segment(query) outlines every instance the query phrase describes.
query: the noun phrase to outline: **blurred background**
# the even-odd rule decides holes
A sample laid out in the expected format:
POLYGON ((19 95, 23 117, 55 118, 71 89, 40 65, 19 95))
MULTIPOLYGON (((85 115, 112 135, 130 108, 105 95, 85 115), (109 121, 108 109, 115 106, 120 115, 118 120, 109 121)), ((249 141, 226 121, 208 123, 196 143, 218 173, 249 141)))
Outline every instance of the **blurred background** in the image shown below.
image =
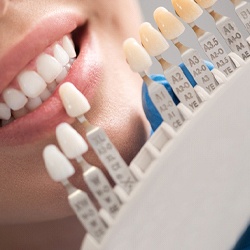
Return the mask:
MULTIPOLYGON (((143 13, 144 17, 144 21, 149 22, 156 28, 157 27, 153 18, 153 13, 156 8, 161 6, 166 8, 170 11, 174 13, 173 6, 172 8, 171 0, 139 0, 143 13)), ((232 17, 242 32, 246 38, 248 34, 245 30, 243 25, 238 18, 234 10, 234 7, 230 0, 218 0, 216 4, 214 5, 214 9, 221 14, 232 17)), ((204 10, 204 14, 197 20, 196 24, 205 30, 214 33, 227 50, 229 52, 228 46, 225 43, 223 39, 216 29, 214 22, 211 16, 204 10)), ((186 46, 196 48, 200 53, 205 60, 207 60, 205 53, 201 49, 197 41, 196 36, 188 25, 185 24, 186 30, 180 38, 179 40, 186 46)), ((175 64, 182 63, 177 49, 169 41, 170 47, 167 52, 164 53, 164 58, 171 62, 175 64)), ((158 62, 153 58, 153 65, 150 69, 150 73, 153 74, 158 73, 162 73, 161 67, 160 67, 158 62)))

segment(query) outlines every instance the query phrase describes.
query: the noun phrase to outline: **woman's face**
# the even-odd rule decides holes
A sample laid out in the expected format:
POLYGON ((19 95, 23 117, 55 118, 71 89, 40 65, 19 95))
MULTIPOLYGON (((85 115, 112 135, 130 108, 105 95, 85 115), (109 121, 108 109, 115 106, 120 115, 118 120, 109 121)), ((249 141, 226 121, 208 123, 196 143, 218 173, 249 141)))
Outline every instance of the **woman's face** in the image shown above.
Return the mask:
MULTIPOLYGON (((136 38, 140 17, 137 3, 133 0, 43 0, 39 1, 25 0, 11 0, 6 11, 0 19, 0 104, 5 101, 3 93, 7 93, 6 89, 21 89, 17 78, 24 72, 32 70, 37 71, 37 57, 43 53, 51 54, 55 44, 61 44, 62 39, 65 35, 72 36, 78 55, 76 60, 69 70, 64 81, 72 82, 88 99, 92 108, 86 115, 91 123, 103 127, 128 164, 143 144, 147 136, 147 124, 144 117, 141 105, 141 81, 136 74, 132 73, 125 61, 122 49, 122 44, 125 39, 132 36, 136 38)), ((55 135, 55 127, 62 122, 69 122, 84 136, 84 131, 81 125, 66 115, 59 98, 57 87, 50 97, 34 110, 0 128, 0 154, 1 158, 0 171, 0 224, 23 223, 55 219, 70 216, 72 212, 67 203, 66 192, 60 183, 54 183, 48 176, 43 163, 42 152, 45 146, 52 143, 56 144, 55 135)), ((70 180, 78 187, 85 189, 79 169, 76 166, 77 174, 70 180)), ((91 149, 84 157, 92 164, 101 166, 91 149)), ((15 99, 15 94, 10 94, 11 100, 15 99)), ((13 115, 18 116, 18 112, 12 110, 13 115)))

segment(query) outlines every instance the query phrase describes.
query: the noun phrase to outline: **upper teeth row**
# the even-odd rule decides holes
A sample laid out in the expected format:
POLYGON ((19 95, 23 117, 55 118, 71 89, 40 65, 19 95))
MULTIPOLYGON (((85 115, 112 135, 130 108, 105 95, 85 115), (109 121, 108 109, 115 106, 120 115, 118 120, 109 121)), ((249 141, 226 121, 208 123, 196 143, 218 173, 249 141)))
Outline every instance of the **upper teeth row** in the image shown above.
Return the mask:
POLYGON ((36 108, 45 100, 50 96, 52 91, 55 89, 56 85, 62 81, 66 76, 71 65, 76 57, 76 53, 73 42, 68 36, 64 36, 61 41, 53 45, 52 49, 53 53, 52 52, 53 56, 45 53, 39 55, 36 60, 36 70, 24 70, 17 75, 16 79, 20 89, 17 89, 9 87, 4 90, 2 94, 2 98, 5 102, 0 102, 0 119, 8 121, 12 115, 16 118, 21 116, 30 111, 36 108))

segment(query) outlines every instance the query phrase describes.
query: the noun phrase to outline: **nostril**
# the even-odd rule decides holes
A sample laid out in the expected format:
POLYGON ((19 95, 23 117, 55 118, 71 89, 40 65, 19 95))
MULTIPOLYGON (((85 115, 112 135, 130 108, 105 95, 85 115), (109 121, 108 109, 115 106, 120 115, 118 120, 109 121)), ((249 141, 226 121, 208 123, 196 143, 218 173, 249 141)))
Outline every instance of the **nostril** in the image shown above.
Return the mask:
POLYGON ((0 0, 0 18, 5 15, 6 12, 9 4, 9 0, 0 0))

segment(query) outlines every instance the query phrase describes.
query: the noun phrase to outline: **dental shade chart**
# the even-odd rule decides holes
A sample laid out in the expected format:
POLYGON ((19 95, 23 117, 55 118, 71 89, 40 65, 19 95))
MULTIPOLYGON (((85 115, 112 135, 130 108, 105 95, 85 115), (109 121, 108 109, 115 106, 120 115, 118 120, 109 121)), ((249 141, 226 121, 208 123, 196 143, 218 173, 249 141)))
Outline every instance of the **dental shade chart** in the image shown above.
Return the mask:
POLYGON ((160 7, 155 10, 154 14, 154 18, 157 25, 159 29, 165 38, 172 41, 177 48, 180 52, 183 61, 185 65, 194 78, 198 85, 200 85, 209 95, 213 92, 219 84, 215 78, 213 74, 208 68, 198 52, 198 51, 192 48, 187 47, 181 43, 178 39, 180 35, 184 32, 185 28, 183 24, 170 12, 166 8, 160 7))
POLYGON ((139 73, 141 77, 142 77, 148 88, 149 95, 158 111, 161 115, 162 119, 171 126, 174 130, 178 130, 182 126, 185 119, 178 109, 165 87, 151 80, 147 75, 145 71, 152 63, 151 59, 144 48, 140 45, 138 43, 135 39, 129 38, 124 42, 123 47, 128 63, 133 71, 139 73))
POLYGON ((75 159, 82 168, 83 172, 83 177, 85 182, 96 199, 101 207, 109 214, 106 217, 110 215, 113 219, 115 217, 120 208, 120 203, 111 186, 109 182, 105 176, 99 168, 90 165, 82 156, 88 149, 88 145, 78 132, 72 128, 68 123, 62 123, 57 126, 56 130, 56 134, 57 140, 62 150, 68 159, 75 159))
POLYGON ((69 70, 74 62, 76 54, 73 42, 69 36, 65 35, 62 39, 49 47, 40 55, 35 60, 35 66, 31 66, 19 73, 14 81, 15 87, 9 87, 4 90, 1 97, 0 106, 0 126, 6 125, 16 119, 23 116, 36 109, 52 95, 56 88, 64 79, 67 75, 69 70))
POLYGON ((231 0, 231 1, 234 5, 235 6, 235 10, 238 16, 242 22, 245 26, 245 27, 249 34, 250 32, 250 3, 245 1, 239 0, 231 0))
POLYGON ((119 153, 106 134, 103 129, 99 127, 91 125, 85 117, 84 115, 90 108, 89 104, 87 100, 80 91, 78 91, 72 83, 65 83, 60 86, 59 93, 65 109, 68 115, 71 117, 77 118, 78 120, 83 126, 86 132, 86 136, 88 141, 99 158, 117 185, 118 192, 124 193, 124 198, 133 190, 137 183, 137 181, 128 168, 127 164, 125 162, 122 158, 119 153))
POLYGON ((202 9, 193 1, 184 1, 184 7, 182 1, 172 1, 175 8, 177 15, 188 24, 194 31, 202 48, 208 57, 215 67, 221 71, 226 77, 230 76, 234 71, 236 67, 234 63, 221 44, 219 40, 215 35, 203 30, 194 23, 195 20, 200 17, 202 13, 202 9), (181 10, 185 7, 185 11, 181 10))
MULTIPOLYGON (((111 241, 116 231, 111 229, 116 226, 133 197, 133 203, 142 184, 150 177, 149 173, 153 166, 157 168, 157 160, 163 159, 169 148, 192 124, 192 119, 196 119, 211 102, 224 90, 237 82, 233 82, 234 77, 242 70, 248 66, 244 57, 234 56, 234 52, 227 54, 217 38, 213 34, 204 31, 193 23, 203 12, 192 0, 184 1, 191 8, 185 8, 185 13, 176 11, 178 15, 194 30, 202 47, 217 69, 210 71, 200 55, 195 49, 187 47, 177 40, 180 34, 184 32, 183 26, 172 14, 162 7, 155 9, 154 18, 160 31, 155 30, 149 23, 143 23, 139 30, 142 46, 132 37, 124 41, 123 48, 127 61, 132 71, 139 73, 147 86, 150 98, 164 121, 155 132, 128 166, 123 159, 102 128, 93 125, 86 119, 85 114, 91 109, 87 100, 79 90, 70 82, 62 83, 59 89, 60 97, 67 114, 80 122, 85 130, 87 139, 115 183, 115 187, 112 187, 107 178, 99 168, 91 165, 82 156, 88 149, 87 144, 78 132, 66 123, 59 124, 56 129, 56 135, 58 143, 63 153, 53 145, 46 146, 43 153, 45 165, 50 176, 54 181, 62 183, 67 191, 69 203, 87 232, 81 250, 95 250, 110 249, 107 242, 111 241), (180 68, 168 62, 163 58, 162 53, 170 47, 165 39, 171 40, 178 49, 185 64, 196 81, 198 86, 193 87, 180 68), (169 93, 163 85, 154 81, 147 75, 146 71, 152 64, 150 56, 154 57, 160 62, 165 76, 181 102, 177 106, 169 93), (75 171, 68 159, 76 161, 83 171, 83 180, 87 185, 100 207, 96 207, 85 192, 74 187, 67 179, 73 175, 75 171), (187 102, 189 98, 197 105, 192 106, 187 102), (167 29, 168 25, 176 25, 174 29, 167 29), (173 23, 166 25, 169 18, 173 23), (178 80, 171 82, 174 77, 178 80), (191 14, 186 12, 191 9, 191 14), (217 55, 216 50, 221 54, 217 55)), ((18 97, 18 103, 0 103, 0 115, 3 124, 7 121, 13 119, 13 113, 17 118, 19 113, 24 114, 32 110, 33 104, 27 112, 28 103, 34 99, 34 103, 39 103, 31 89, 27 89, 26 95, 18 90, 10 90, 11 94, 18 97)), ((63 65, 64 70, 70 68, 76 55, 72 49, 72 42, 67 36, 63 43, 67 55, 63 53, 60 45, 54 47, 54 58, 63 65)), ((43 81, 37 72, 25 72, 18 77, 22 79, 29 78, 29 74, 33 75, 41 89, 45 86, 43 81)), ((56 74, 47 79, 47 80, 45 90, 53 92, 56 86, 54 78, 56 74)), ((216 1, 195 0, 201 7, 209 10, 216 1)), ((244 6, 245 1, 231 1, 237 6, 244 6)), ((138 250, 151 250, 149 245, 146 249, 145 245, 138 250)), ((195 249, 194 245, 184 245, 188 249, 195 249)), ((176 0, 172 5, 181 4, 181 1, 176 0)), ((24 84, 21 80, 20 88, 25 88, 24 84)), ((63 81, 64 76, 59 80, 63 81)), ((170 247, 165 249, 175 249, 170 247)))
POLYGON ((107 228, 104 223, 101 219, 96 208, 86 193, 80 190, 75 188, 68 180, 75 172, 74 168, 68 160, 60 150, 54 145, 49 145, 45 147, 43 152, 43 156, 47 170, 50 176, 53 180, 57 182, 61 182, 64 186, 68 193, 68 200, 70 205, 75 212, 78 218, 84 227, 93 238, 99 243, 103 237, 105 233, 107 228))
POLYGON ((159 62, 161 64, 166 78, 170 84, 174 92, 180 101, 189 109, 193 112, 199 108, 201 101, 200 97, 199 97, 179 66, 172 65, 163 58, 161 54, 169 48, 168 44, 160 33, 156 30, 148 23, 143 23, 140 27, 140 35, 142 44, 150 56, 154 56, 159 62))
MULTIPOLYGON (((204 6, 209 13, 214 19, 218 30, 221 34, 233 52, 234 52, 239 56, 245 61, 246 60, 250 57, 250 47, 246 40, 241 33, 233 20, 232 21, 229 17, 223 16, 218 13, 212 9, 213 4, 214 6, 214 1, 211 1, 211 4, 208 4, 204 6)), ((202 7, 202 3, 207 1, 205 1, 199 0, 198 2, 202 7)))

